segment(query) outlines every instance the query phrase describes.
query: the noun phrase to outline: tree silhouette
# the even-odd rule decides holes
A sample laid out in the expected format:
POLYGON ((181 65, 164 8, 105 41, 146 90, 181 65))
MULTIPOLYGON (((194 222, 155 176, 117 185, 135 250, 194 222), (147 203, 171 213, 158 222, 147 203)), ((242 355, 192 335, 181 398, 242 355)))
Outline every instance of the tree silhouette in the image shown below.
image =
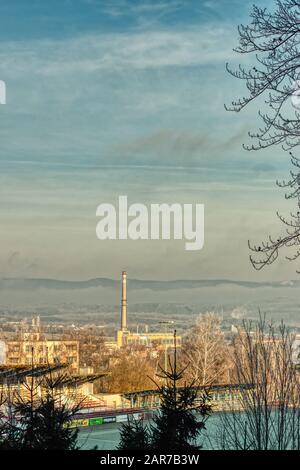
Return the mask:
POLYGON ((120 441, 118 446, 118 450, 146 450, 150 448, 149 437, 150 439, 148 426, 144 425, 143 419, 134 419, 128 419, 127 423, 122 424, 120 431, 120 441))
POLYGON ((294 250, 291 254, 286 256, 287 260, 292 261, 297 260, 300 255, 300 173, 300 160, 295 157, 290 152, 292 165, 296 168, 296 171, 291 171, 289 180, 280 182, 276 181, 278 186, 284 188, 289 188, 289 192, 284 195, 286 199, 297 199, 297 209, 295 213, 291 212, 288 219, 277 212, 277 216, 285 227, 285 235, 273 238, 270 235, 267 241, 263 242, 259 245, 252 245, 248 242, 249 247, 253 254, 250 257, 251 263, 256 270, 261 270, 264 266, 272 264, 277 258, 280 250, 285 248, 289 249, 294 248, 294 250))
MULTIPOLYGON (((248 243, 253 253, 250 257, 253 267, 258 270, 273 263, 277 259, 279 251, 283 248, 298 247, 300 243, 299 195, 300 173, 300 161, 291 153, 291 149, 296 148, 300 143, 300 4, 298 0, 277 0, 275 4, 276 8, 272 11, 254 6, 251 15, 251 22, 247 25, 238 26, 239 44, 235 51, 243 55, 249 55, 254 67, 249 68, 239 65, 238 70, 233 70, 227 65, 227 69, 231 75, 245 83, 249 93, 245 96, 232 102, 230 106, 224 106, 228 110, 238 112, 254 101, 263 104, 264 110, 259 110, 259 115, 263 123, 262 127, 256 132, 249 132, 249 136, 253 139, 253 145, 243 145, 248 150, 256 150, 280 144, 284 150, 290 150, 292 164, 298 171, 291 171, 291 179, 286 182, 276 184, 281 187, 289 188, 291 192, 286 195, 286 199, 297 198, 297 205, 295 213, 291 213, 289 219, 277 214, 285 228, 285 235, 273 237, 269 236, 268 240, 257 246, 248 243)), ((300 250, 297 248, 292 254, 285 257, 289 260, 296 260, 300 254, 300 250)))
POLYGON ((56 398, 51 392, 47 391, 45 395, 36 406, 32 407, 31 402, 21 402, 17 404, 15 409, 16 413, 20 415, 18 438, 18 447, 22 450, 73 450, 77 448, 77 444, 78 429, 68 427, 68 421, 73 417, 80 407, 76 406, 71 409, 68 405, 60 402, 59 398, 56 398))
MULTIPOLYGON (((294 345, 295 335, 282 322, 276 325, 268 322, 265 315, 260 313, 258 322, 244 321, 233 342, 234 381, 240 385, 239 392, 235 400, 229 400, 227 412, 219 414, 219 421, 216 431, 221 449, 234 450, 300 450, 300 420, 299 405, 300 389, 299 376, 294 359, 294 345)), ((232 397, 233 391, 228 390, 232 397)))
POLYGON ((249 132, 250 136, 257 142, 244 148, 251 150, 263 148, 278 144, 282 144, 285 149, 290 149, 300 144, 300 101, 298 97, 299 92, 300 66, 299 46, 300 34, 299 22, 300 2, 296 0, 276 0, 277 9, 271 12, 265 8, 253 7, 250 24, 238 26, 239 38, 239 46, 234 50, 241 54, 249 54, 253 59, 255 65, 249 69, 240 65, 238 70, 231 70, 227 63, 227 69, 231 75, 245 82, 247 88, 249 92, 247 96, 238 99, 232 102, 230 106, 224 106, 229 110, 239 112, 251 102, 263 98, 267 111, 258 111, 264 126, 255 133, 249 132))
POLYGON ((5 403, 8 410, 8 418, 1 419, 0 434, 0 449, 29 450, 72 450, 77 448, 76 443, 77 441, 78 429, 69 427, 69 422, 77 414, 81 407, 81 402, 77 403, 63 399, 61 390, 65 382, 69 377, 68 373, 56 372, 54 374, 49 365, 46 375, 38 376, 36 369, 32 362, 32 367, 28 374, 29 380, 23 383, 24 390, 14 395, 11 402, 8 398, 5 403))
POLYGON ((160 367, 159 379, 163 379, 164 385, 161 385, 154 381, 157 387, 161 400, 160 410, 155 414, 149 426, 144 426, 142 421, 137 422, 135 421, 129 422, 121 426, 121 441, 118 449, 146 449, 142 446, 147 444, 147 449, 156 452, 164 451, 173 452, 190 452, 200 450, 201 446, 196 442, 202 430, 205 430, 205 423, 210 414, 211 408, 209 404, 209 395, 207 391, 201 391, 192 383, 188 385, 179 386, 183 379, 186 368, 178 370, 177 360, 176 329, 174 332, 174 351, 173 362, 169 356, 169 366, 167 370, 160 367))
POLYGON ((205 429, 205 422, 209 415, 211 408, 208 403, 209 399, 208 393, 205 390, 198 399, 198 387, 195 387, 193 382, 188 385, 186 384, 182 387, 178 387, 184 376, 185 368, 178 370, 177 363, 176 330, 174 332, 174 342, 175 346, 173 363, 169 356, 169 370, 161 369, 159 376, 166 381, 166 385, 158 386, 161 398, 161 404, 159 412, 154 417, 151 426, 151 441, 152 449, 156 451, 161 451, 165 450, 179 452, 190 452, 200 450, 201 446, 196 441, 202 430, 205 429))

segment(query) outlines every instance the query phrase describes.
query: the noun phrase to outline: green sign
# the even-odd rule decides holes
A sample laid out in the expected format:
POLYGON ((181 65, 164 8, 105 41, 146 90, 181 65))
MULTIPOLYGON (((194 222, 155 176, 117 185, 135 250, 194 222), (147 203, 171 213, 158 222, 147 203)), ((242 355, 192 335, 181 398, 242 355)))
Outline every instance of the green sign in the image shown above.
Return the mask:
POLYGON ((93 418, 90 418, 89 420, 89 424, 90 426, 97 425, 102 425, 103 423, 103 418, 101 417, 97 417, 93 418))

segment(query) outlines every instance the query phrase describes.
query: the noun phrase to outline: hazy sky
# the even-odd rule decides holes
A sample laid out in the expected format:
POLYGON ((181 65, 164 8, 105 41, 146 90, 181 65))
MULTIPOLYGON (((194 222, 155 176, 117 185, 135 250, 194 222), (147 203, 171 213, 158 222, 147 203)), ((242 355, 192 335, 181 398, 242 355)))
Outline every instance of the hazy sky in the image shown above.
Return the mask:
MULTIPOLYGON (((247 239, 258 241, 282 228, 275 215, 276 209, 290 210, 281 193, 275 186, 276 177, 287 175, 289 168, 288 156, 278 147, 263 152, 247 153, 240 145, 247 140, 247 131, 259 126, 255 105, 240 114, 227 113, 222 105, 244 91, 242 86, 225 72, 225 63, 237 64, 241 58, 231 51, 237 42, 237 24, 247 21, 252 1, 228 0, 160 0, 156 1, 110 0, 54 0, 47 2, 28 0, 2 0, 0 6, 0 78, 7 84, 7 104, 0 106, 1 227, 0 234, 1 276, 50 277, 65 279, 81 279, 99 276, 118 277, 121 270, 126 268, 132 277, 169 279, 184 278, 284 279, 296 277, 295 266, 282 260, 259 274, 249 265, 247 239), (205 203, 205 246, 201 252, 186 252, 182 241, 100 241, 95 238, 96 208, 101 202, 115 202, 120 194, 128 195, 129 202, 153 203, 158 202, 205 203)), ((258 1, 260 5, 274 4, 258 1)))

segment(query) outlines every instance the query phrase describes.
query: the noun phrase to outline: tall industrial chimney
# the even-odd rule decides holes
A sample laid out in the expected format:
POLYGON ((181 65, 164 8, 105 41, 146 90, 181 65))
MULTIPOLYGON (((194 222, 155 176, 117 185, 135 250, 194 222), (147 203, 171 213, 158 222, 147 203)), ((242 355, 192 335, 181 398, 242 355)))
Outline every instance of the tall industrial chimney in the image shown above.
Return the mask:
POLYGON ((123 271, 122 274, 122 290, 121 309, 121 331, 126 331, 127 329, 127 301, 126 282, 126 271, 123 271))

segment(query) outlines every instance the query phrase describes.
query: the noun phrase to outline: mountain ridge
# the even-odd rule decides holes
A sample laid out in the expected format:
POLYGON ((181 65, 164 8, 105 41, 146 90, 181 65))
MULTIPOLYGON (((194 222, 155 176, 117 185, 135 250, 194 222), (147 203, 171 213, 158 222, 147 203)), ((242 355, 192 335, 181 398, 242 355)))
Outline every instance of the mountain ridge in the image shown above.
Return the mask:
MULTIPOLYGON (((251 289, 267 287, 274 288, 282 288, 286 287, 295 288, 300 287, 300 280, 278 281, 249 281, 226 279, 175 280, 153 280, 127 279, 131 289, 149 289, 155 291, 181 289, 190 289, 210 287, 216 287, 222 285, 233 285, 251 289)), ((105 288, 115 288, 119 287, 121 281, 119 280, 103 277, 92 278, 85 280, 62 280, 51 278, 26 278, 16 277, 14 278, 4 277, 0 279, 0 289, 19 289, 23 290, 32 289, 51 289, 62 290, 87 289, 100 287, 105 288)))

